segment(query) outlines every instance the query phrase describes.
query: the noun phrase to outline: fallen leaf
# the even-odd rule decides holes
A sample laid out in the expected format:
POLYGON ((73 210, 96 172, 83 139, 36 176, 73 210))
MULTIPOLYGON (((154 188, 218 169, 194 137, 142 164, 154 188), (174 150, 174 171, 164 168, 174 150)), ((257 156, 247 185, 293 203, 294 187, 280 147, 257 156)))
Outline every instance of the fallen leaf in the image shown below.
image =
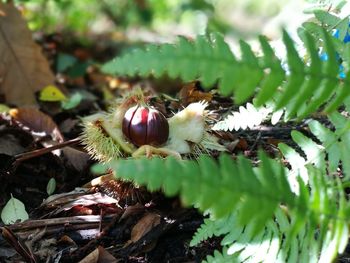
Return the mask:
POLYGON ((118 262, 116 258, 112 255, 104 248, 101 246, 99 246, 93 251, 78 263, 114 263, 118 262))
POLYGON ((282 142, 281 141, 280 139, 272 138, 268 138, 267 141, 268 144, 272 144, 273 146, 278 147, 278 144, 282 142))
POLYGON ((12 134, 1 134, 0 139, 0 152, 1 154, 5 154, 11 156, 21 153, 25 151, 25 149, 21 144, 19 138, 12 134))
POLYGON ((64 147, 62 150, 64 156, 67 160, 69 165, 73 167, 77 172, 83 172, 88 167, 90 159, 90 156, 85 152, 75 149, 71 147, 64 147))
POLYGON ((0 93, 4 95, 7 103, 14 104, 22 106, 27 105, 36 105, 35 93, 54 82, 54 76, 50 69, 48 62, 43 55, 39 46, 32 40, 32 35, 27 26, 19 11, 11 3, 5 4, 0 1, 0 11, 3 15, 0 18, 0 93))
POLYGON ((74 129, 80 125, 80 120, 78 119, 69 118, 60 123, 59 128, 62 133, 71 133, 73 129, 74 129))
POLYGON ((50 135, 54 141, 61 142, 65 141, 64 140, 63 136, 60 132, 56 124, 50 116, 34 108, 19 108, 15 109, 11 109, 9 112, 11 116, 16 122, 22 126, 26 127, 32 131, 36 133, 44 133, 43 136, 50 135))
POLYGON ((148 213, 144 216, 143 216, 133 228, 131 232, 131 235, 130 242, 134 243, 138 241, 140 239, 146 234, 153 228, 159 224, 160 224, 160 215, 159 215, 155 213, 148 213))
POLYGON ((9 111, 10 109, 7 105, 3 104, 0 104, 0 113, 4 113, 9 111))
POLYGON ((83 98, 82 94, 78 92, 77 92, 73 94, 65 101, 62 101, 62 108, 65 110, 69 110, 74 108, 78 106, 81 102, 83 98))
POLYGON ((246 139, 242 138, 240 138, 238 143, 236 145, 236 149, 244 151, 248 149, 248 143, 246 139))
POLYGON ((94 250, 85 257, 80 261, 78 262, 81 263, 97 263, 98 261, 99 255, 99 251, 97 247, 95 250, 94 250))
POLYGON ((56 182, 55 178, 51 178, 48 183, 47 186, 47 193, 48 195, 52 195, 56 189, 56 182))
POLYGON ((50 85, 41 90, 39 98, 42 101, 48 101, 52 102, 57 101, 62 101, 67 100, 67 98, 62 92, 59 88, 53 85, 50 85))
POLYGON ((117 259, 104 248, 100 246, 98 247, 99 251, 99 256, 98 263, 117 263, 118 261, 117 259))
POLYGON ((20 241, 22 240, 18 238, 15 233, 13 233, 11 229, 5 226, 6 227, 1 227, 1 232, 3 239, 5 239, 17 252, 17 253, 21 255, 25 261, 26 262, 33 263, 37 262, 34 255, 33 254, 24 242, 20 241))
POLYGON ((194 102, 205 101, 209 102, 211 101, 213 96, 211 93, 205 92, 198 90, 197 85, 196 87, 196 82, 192 82, 187 84, 180 90, 179 95, 179 97, 183 105, 187 105, 194 102))
POLYGON ((77 59, 75 57, 68 54, 63 53, 59 53, 61 54, 58 54, 57 63, 57 71, 59 72, 63 72, 69 68, 70 67, 74 65, 77 61, 77 59))
POLYGON ((75 207, 81 210, 85 207, 96 205, 114 205, 118 209, 120 209, 118 205, 118 200, 103 194, 99 193, 89 194, 84 194, 78 193, 74 192, 62 194, 52 195, 48 198, 42 203, 41 208, 47 208, 54 209, 50 214, 57 214, 64 211, 68 211, 75 207))
POLYGON ((146 208, 142 205, 138 203, 137 204, 130 206, 127 207, 119 220, 119 222, 128 217, 136 215, 144 211, 145 209, 146 208))
POLYGON ((11 197, 4 207, 1 213, 1 217, 2 221, 6 224, 12 224, 19 220, 22 221, 27 220, 29 217, 27 212, 26 212, 24 204, 19 200, 11 196, 11 197))

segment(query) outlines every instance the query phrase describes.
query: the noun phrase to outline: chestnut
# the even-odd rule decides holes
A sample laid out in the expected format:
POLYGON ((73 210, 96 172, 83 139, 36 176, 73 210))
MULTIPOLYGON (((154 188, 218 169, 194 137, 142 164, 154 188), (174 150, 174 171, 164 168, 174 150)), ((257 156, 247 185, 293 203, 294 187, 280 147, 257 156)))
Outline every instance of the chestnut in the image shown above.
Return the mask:
POLYGON ((169 134, 169 125, 167 120, 162 113, 155 109, 151 107, 140 105, 135 105, 126 111, 123 120, 122 125, 122 129, 123 133, 131 142, 137 146, 147 145, 158 146, 165 143, 167 141, 169 134))

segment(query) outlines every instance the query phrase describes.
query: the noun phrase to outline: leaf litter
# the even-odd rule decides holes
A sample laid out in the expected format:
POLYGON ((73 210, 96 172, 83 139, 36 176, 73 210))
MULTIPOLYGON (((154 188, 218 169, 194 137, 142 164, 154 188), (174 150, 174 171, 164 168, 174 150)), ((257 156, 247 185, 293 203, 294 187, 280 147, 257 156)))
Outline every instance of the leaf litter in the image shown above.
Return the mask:
POLYGON ((27 27, 26 23, 22 18, 19 11, 15 8, 13 4, 6 4, 0 1, 0 89, 0 93, 5 96, 7 103, 21 106, 38 105, 34 93, 53 83, 55 79, 53 74, 46 59, 43 55, 40 48, 32 39, 32 35, 27 27))

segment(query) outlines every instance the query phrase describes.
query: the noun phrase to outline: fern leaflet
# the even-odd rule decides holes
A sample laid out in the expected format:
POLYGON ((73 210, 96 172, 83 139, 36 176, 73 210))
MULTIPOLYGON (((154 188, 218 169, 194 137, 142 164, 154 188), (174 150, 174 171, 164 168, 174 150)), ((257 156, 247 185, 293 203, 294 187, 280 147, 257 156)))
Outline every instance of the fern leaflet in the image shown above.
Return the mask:
MULTIPOLYGON (((254 225, 254 221, 252 221, 244 227, 239 224, 239 210, 221 219, 206 219, 201 228, 197 231, 192 240, 191 245, 196 245, 202 240, 212 236, 224 236, 221 242, 223 250, 219 257, 224 259, 228 262, 324 262, 329 261, 344 250, 347 243, 348 229, 347 224, 345 220, 346 216, 346 206, 344 197, 339 186, 330 190, 325 180, 321 180, 323 176, 318 169, 310 167, 308 169, 311 179, 310 184, 313 190, 308 201, 308 207, 316 213, 311 213, 302 225, 298 226, 297 230, 291 231, 295 227, 295 223, 303 217, 299 214, 288 214, 280 208, 276 209, 274 220, 268 220, 264 228, 258 234, 254 235, 252 229, 254 225), (339 205, 335 205, 334 199, 339 199, 339 205), (323 216, 319 217, 321 212, 323 216)), ((215 257, 209 256, 206 262, 215 262, 214 260, 218 255, 217 251, 215 257)))
POLYGON ((343 87, 350 86, 349 77, 341 81, 338 77, 338 62, 335 57, 336 51, 332 38, 327 31, 320 27, 325 49, 330 58, 325 62, 321 61, 316 44, 316 40, 305 30, 301 33, 311 61, 304 62, 300 57, 293 41, 287 33, 283 32, 283 40, 287 53, 287 61, 288 67, 284 69, 267 40, 263 37, 259 38, 263 54, 260 58, 254 53, 246 42, 240 40, 241 58, 237 59, 220 35, 214 35, 209 38, 201 36, 194 41, 190 41, 184 38, 179 38, 178 44, 150 45, 144 50, 138 49, 104 65, 103 69, 105 73, 135 76, 136 75, 147 76, 152 74, 157 77, 166 74, 174 78, 179 77, 186 81, 198 79, 208 88, 219 81, 219 89, 223 95, 229 95, 233 93, 237 103, 241 103, 249 99, 253 96, 257 98, 256 105, 260 106, 269 101, 273 101, 277 110, 284 107, 288 108, 284 119, 288 120, 296 116, 300 119, 316 111, 331 98, 334 98, 326 105, 326 111, 333 111, 349 96, 350 90, 343 87))
MULTIPOLYGON (((255 232, 261 229, 272 215, 280 203, 284 203, 293 208, 297 207, 298 198, 291 190, 285 175, 285 169, 280 164, 261 153, 259 156, 262 161, 261 166, 253 168, 248 160, 240 156, 235 163, 226 155, 221 156, 218 164, 213 160, 206 156, 201 156, 198 162, 192 161, 178 161, 169 157, 165 160, 157 158, 150 159, 127 160, 114 161, 110 163, 111 168, 117 172, 118 177, 134 181, 137 184, 146 185, 148 189, 152 191, 162 189, 166 195, 172 196, 179 193, 185 204, 193 205, 203 211, 209 211, 215 217, 220 218, 231 213, 235 209, 240 209, 241 213, 239 219, 242 224, 248 222, 253 218, 255 218, 254 228, 255 232), (262 211, 258 214, 254 213, 258 209, 262 211), (162 176, 158 173, 162 170, 162 176), (274 189, 273 193, 270 189, 274 189)), ((298 208, 302 210, 303 206, 298 208)))
POLYGON ((293 139, 300 147, 304 151, 306 158, 303 157, 292 148, 282 143, 278 145, 281 151, 292 167, 292 173, 289 178, 294 178, 294 187, 296 184, 296 176, 300 175, 306 184, 308 182, 307 169, 304 167, 308 164, 312 164, 325 172, 327 171, 332 175, 336 175, 338 167, 342 164, 342 170, 346 179, 350 178, 350 166, 348 160, 350 145, 350 121, 339 113, 336 112, 330 115, 330 120, 335 127, 335 132, 333 132, 319 122, 315 120, 310 121, 309 125, 309 129, 322 144, 316 142, 297 131, 292 131, 291 135, 293 139))

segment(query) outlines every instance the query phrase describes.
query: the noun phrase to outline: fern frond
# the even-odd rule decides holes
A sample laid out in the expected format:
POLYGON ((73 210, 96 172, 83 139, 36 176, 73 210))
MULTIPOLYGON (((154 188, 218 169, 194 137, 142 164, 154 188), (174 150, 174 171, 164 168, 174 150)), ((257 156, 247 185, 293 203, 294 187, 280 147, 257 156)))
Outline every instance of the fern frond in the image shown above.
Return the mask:
POLYGON ((213 256, 209 255, 203 263, 240 263, 240 262, 233 258, 224 251, 222 253, 217 250, 215 250, 213 256))
POLYGON ((279 121, 282 116, 284 112, 283 110, 273 112, 273 105, 267 106, 256 107, 252 104, 247 102, 246 107, 240 106, 238 111, 234 111, 223 120, 218 122, 213 126, 212 130, 217 130, 230 131, 243 129, 244 130, 248 128, 251 129, 258 126, 264 122, 270 119, 273 126, 279 121))
POLYGON ((305 154, 305 158, 303 157, 292 148, 282 143, 279 144, 279 148, 284 156, 291 165, 292 167, 292 173, 289 179, 294 181, 294 186, 296 185, 297 175, 300 175, 306 184, 308 180, 306 165, 311 164, 325 172, 327 171, 332 175, 336 175, 341 163, 343 173, 346 179, 350 178, 350 166, 348 160, 350 145, 350 120, 343 116, 339 113, 335 112, 330 115, 330 120, 335 128, 334 132, 329 129, 316 120, 312 120, 308 125, 311 132, 321 143, 316 142, 297 131, 291 131, 292 138, 299 146, 305 154))
POLYGON ((291 190, 285 175, 285 170, 280 164, 260 153, 261 165, 255 169, 249 161, 240 155, 235 163, 227 155, 222 155, 217 163, 206 155, 199 158, 198 162, 192 161, 180 161, 170 158, 164 160, 157 158, 152 159, 122 160, 110 163, 111 168, 116 171, 116 173, 119 178, 131 180, 138 184, 145 185, 151 191, 162 189, 166 195, 174 196, 179 193, 185 204, 193 205, 203 211, 209 211, 215 217, 220 218, 231 213, 235 209, 240 208, 241 213, 239 220, 243 223, 249 222, 253 217, 255 220, 255 232, 262 228, 267 220, 272 217, 273 213, 280 203, 284 203, 294 208, 296 205, 297 197, 291 190), (257 215, 256 210, 261 211, 257 215), (158 171, 162 171, 160 175, 158 171))
POLYGON ((327 176, 326 169, 315 160, 319 146, 311 140, 298 134, 294 138, 305 152, 307 157, 315 159, 305 164, 308 183, 308 188, 300 178, 295 179, 299 190, 294 193, 291 189, 288 177, 295 171, 287 173, 282 165, 266 157, 263 153, 259 154, 260 165, 254 168, 249 161, 243 157, 238 157, 237 162, 225 155, 220 157, 218 163, 206 156, 200 157, 198 161, 180 161, 172 158, 162 159, 158 158, 121 160, 109 163, 108 167, 114 170, 118 178, 132 181, 137 184, 146 186, 151 191, 162 189, 166 195, 173 196, 178 194, 187 205, 191 205, 209 213, 211 216, 197 233, 190 245, 193 245, 213 235, 225 235, 222 241, 225 253, 216 252, 215 257, 208 257, 207 262, 215 262, 221 258, 227 262, 262 262, 261 259, 267 259, 271 262, 302 262, 305 258, 310 262, 330 262, 336 255, 344 250, 347 238, 350 206, 346 203, 343 191, 339 183, 327 176), (282 203, 286 208, 286 215, 281 209, 282 203), (261 254, 257 258, 257 249, 261 254))
POLYGON ((185 204, 193 206, 210 215, 192 239, 191 246, 213 236, 223 236, 222 242, 223 250, 207 257, 207 262, 332 262, 336 255, 344 251, 349 236, 350 205, 345 199, 343 187, 337 178, 340 171, 347 181, 350 177, 350 164, 348 160, 350 145, 350 119, 335 111, 343 103, 348 111, 350 107, 350 76, 348 71, 345 78, 339 76, 339 66, 347 67, 350 55, 346 45, 331 35, 333 27, 339 29, 344 36, 349 22, 320 11, 315 17, 325 24, 324 28, 309 22, 299 32, 308 54, 301 54, 291 37, 284 31, 282 40, 286 50, 286 61, 281 61, 265 37, 259 37, 261 55, 255 54, 248 43, 240 41, 240 57, 235 55, 221 36, 215 35, 209 37, 201 36, 192 41, 181 37, 176 44, 150 45, 145 50, 139 49, 107 63, 103 68, 106 73, 133 76, 137 75, 158 77, 165 74, 173 78, 181 77, 185 82, 199 79, 206 88, 217 86, 222 95, 234 95, 235 102, 240 103, 250 100, 255 104, 249 104, 216 125, 216 129, 230 130, 249 127, 261 123, 269 113, 283 112, 285 121, 296 117, 300 120, 321 109, 327 113, 331 123, 330 127, 313 120, 309 122, 309 131, 315 136, 310 138, 301 132, 292 131, 291 137, 298 146, 295 150, 286 144, 279 145, 282 154, 292 167, 288 170, 280 161, 272 160, 260 151, 256 167, 245 157, 240 156, 234 161, 225 154, 216 161, 203 155, 196 161, 181 161, 170 158, 138 159, 113 161, 108 164, 119 178, 132 181, 151 190, 162 190, 168 196, 179 195, 185 204), (273 104, 273 109, 264 115, 258 111, 265 105, 273 104), (328 57, 326 61, 320 59, 320 48, 328 57), (246 121, 248 115, 254 116, 251 122, 246 121))
POLYGON ((251 103, 246 103, 246 107, 240 106, 238 111, 233 112, 222 121, 215 124, 212 129, 215 130, 226 130, 224 131, 230 130, 230 131, 234 130, 245 129, 250 128, 251 129, 256 126, 260 125, 263 121, 267 119, 268 114, 272 112, 272 108, 263 107, 257 108, 251 103))
POLYGON ((328 188, 327 181, 322 179, 324 175, 320 174, 319 170, 311 167, 309 170, 311 180, 310 184, 312 191, 309 199, 303 200, 309 203, 309 214, 305 214, 304 217, 297 213, 286 214, 280 207, 276 211, 274 220, 268 220, 264 228, 256 236, 253 231, 254 221, 251 222, 243 227, 239 223, 239 210, 226 217, 219 220, 207 219, 196 234, 192 240, 191 245, 195 245, 204 238, 212 236, 223 236, 221 243, 223 250, 221 254, 217 252, 212 256, 208 256, 208 262, 215 262, 214 259, 219 256, 219 259, 224 259, 229 262, 330 262, 338 253, 342 253, 346 246, 348 235, 348 228, 345 209, 346 207, 344 195, 340 186, 332 188, 328 188), (304 218, 295 231, 291 231, 300 218, 304 218), (206 235, 205 230, 209 230, 209 236, 206 235), (334 200, 339 200, 339 204, 337 205, 334 200))
POLYGON ((341 81, 338 77, 338 62, 335 57, 336 51, 330 34, 320 27, 325 50, 330 58, 325 62, 321 61, 315 39, 306 30, 301 34, 311 61, 303 61, 300 57, 293 41, 287 33, 283 32, 283 40, 287 53, 287 68, 283 68, 273 49, 264 37, 259 38, 263 55, 259 58, 245 41, 240 41, 241 56, 239 60, 232 52, 221 36, 217 35, 208 38, 201 36, 194 41, 190 41, 184 38, 179 38, 178 44, 151 45, 144 50, 140 49, 116 59, 104 65, 103 69, 106 73, 132 76, 136 75, 145 76, 153 75, 157 77, 166 74, 174 78, 179 77, 186 81, 199 79, 207 88, 219 82, 219 89, 223 95, 229 95, 233 93, 237 103, 242 103, 253 96, 257 98, 256 105, 260 106, 273 99, 275 103, 275 111, 286 106, 287 110, 285 117, 287 120, 296 116, 302 118, 316 111, 331 98, 334 99, 327 104, 326 111, 332 111, 338 107, 350 93, 350 89, 345 89, 343 85, 350 86, 349 77, 341 81))
MULTIPOLYGON (((205 240, 214 236, 220 236, 228 233, 232 230, 233 224, 234 224, 238 221, 237 218, 237 213, 231 213, 231 214, 225 217, 221 218, 215 220, 215 219, 208 218, 204 220, 203 224, 198 228, 191 241, 190 246, 194 246, 205 240)), ((240 230, 241 229, 243 228, 238 226, 240 230)))

